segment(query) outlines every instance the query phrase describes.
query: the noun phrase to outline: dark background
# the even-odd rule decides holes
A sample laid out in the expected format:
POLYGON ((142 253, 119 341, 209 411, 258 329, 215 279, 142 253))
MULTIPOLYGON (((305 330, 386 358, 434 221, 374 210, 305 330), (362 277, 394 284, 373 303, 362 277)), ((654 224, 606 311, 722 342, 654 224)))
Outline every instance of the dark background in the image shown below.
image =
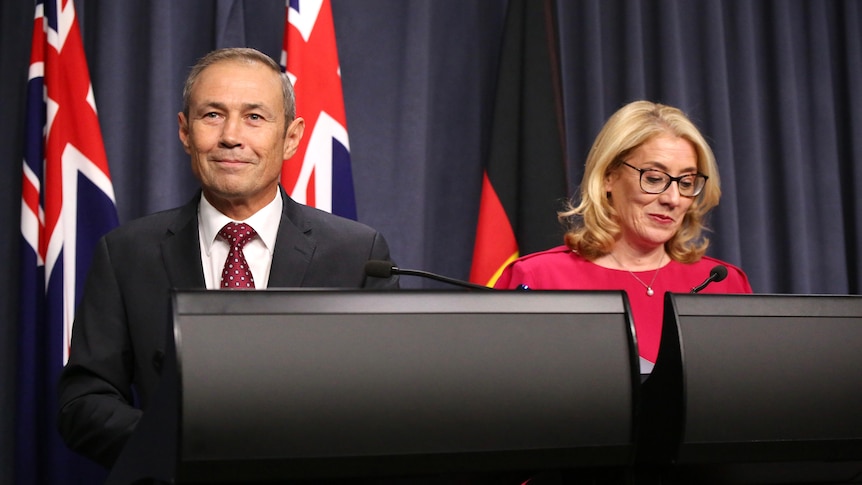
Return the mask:
MULTIPOLYGON (((570 190, 577 187, 587 151, 606 117, 628 101, 644 98, 678 106, 688 113, 713 145, 721 172, 723 198, 710 221, 712 245, 709 253, 744 268, 756 293, 860 293, 862 232, 862 95, 862 3, 855 1, 668 0, 664 1, 560 0, 558 8, 570 190)), ((465 280, 469 274, 484 159, 488 152, 499 51, 507 0, 333 0, 359 219, 385 233, 399 266, 429 270, 465 280)), ((245 45, 258 48, 279 60, 284 26, 284 0, 76 1, 121 222, 188 201, 197 186, 177 138, 176 120, 184 77, 197 58, 215 47, 245 45)), ((0 237, 0 257, 7 262, 0 285, 0 481, 11 480, 17 317, 17 293, 24 96, 28 71, 33 5, 27 0, 9 0, 0 5, 0 159, 0 222, 7 228, 0 237)), ((406 277, 403 286, 420 287, 427 283, 406 277)))

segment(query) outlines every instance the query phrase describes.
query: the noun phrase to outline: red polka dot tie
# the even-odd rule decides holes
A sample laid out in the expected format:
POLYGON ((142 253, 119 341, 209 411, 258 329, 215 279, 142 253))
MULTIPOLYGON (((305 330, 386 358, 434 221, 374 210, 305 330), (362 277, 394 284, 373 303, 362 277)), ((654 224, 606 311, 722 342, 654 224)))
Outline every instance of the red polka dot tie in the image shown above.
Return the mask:
POLYGON ((230 222, 223 227, 219 233, 230 245, 231 247, 223 269, 221 281, 221 288, 230 289, 255 289, 254 280, 249 266, 243 253, 243 248, 245 244, 257 235, 256 231, 250 226, 244 223, 238 223, 230 222))

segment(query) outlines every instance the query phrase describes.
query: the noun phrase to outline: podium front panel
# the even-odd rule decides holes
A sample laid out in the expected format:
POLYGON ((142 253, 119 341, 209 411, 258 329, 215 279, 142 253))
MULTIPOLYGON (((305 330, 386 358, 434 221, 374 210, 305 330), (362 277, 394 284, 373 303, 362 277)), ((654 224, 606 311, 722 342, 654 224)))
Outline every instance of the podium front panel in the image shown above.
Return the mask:
POLYGON ((175 329, 181 385, 181 463, 221 463, 258 460, 329 463, 376 460, 380 468, 398 458, 412 457, 415 467, 462 469, 474 457, 500 455, 508 458, 495 466, 528 466, 543 455, 559 466, 622 464, 632 461, 636 386, 639 376, 627 300, 622 292, 389 292, 268 290, 264 292, 177 292, 175 299, 175 329))
POLYGON ((645 438, 661 443, 663 435, 676 437, 662 442, 668 447, 665 458, 676 463, 838 462, 862 460, 862 356, 858 348, 862 338, 862 296, 800 295, 670 295, 666 298, 664 327, 659 357, 653 373, 645 384, 644 403, 648 415, 658 423, 645 438))

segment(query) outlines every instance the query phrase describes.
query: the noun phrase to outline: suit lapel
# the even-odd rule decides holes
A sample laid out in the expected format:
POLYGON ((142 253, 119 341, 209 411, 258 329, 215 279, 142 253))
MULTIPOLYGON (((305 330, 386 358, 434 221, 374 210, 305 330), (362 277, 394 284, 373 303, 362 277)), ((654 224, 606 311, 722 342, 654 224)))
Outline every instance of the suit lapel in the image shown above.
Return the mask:
POLYGON ((168 228, 166 237, 161 244, 165 267, 172 288, 187 289, 206 288, 201 261, 197 213, 200 194, 181 209, 177 217, 168 228))
POLYGON ((309 223, 301 213, 301 207, 280 189, 283 202, 283 207, 267 288, 301 287, 315 250, 316 242, 311 233, 311 227, 309 223))
MULTIPOLYGON (((301 286, 315 250, 316 242, 311 233, 311 225, 302 214, 301 207, 280 189, 283 202, 283 208, 267 287, 272 288, 297 287, 301 286)), ((162 241, 161 246, 166 270, 172 288, 193 289, 206 287, 201 261, 197 211, 200 194, 181 209, 178 215, 167 230, 167 237, 162 241)))

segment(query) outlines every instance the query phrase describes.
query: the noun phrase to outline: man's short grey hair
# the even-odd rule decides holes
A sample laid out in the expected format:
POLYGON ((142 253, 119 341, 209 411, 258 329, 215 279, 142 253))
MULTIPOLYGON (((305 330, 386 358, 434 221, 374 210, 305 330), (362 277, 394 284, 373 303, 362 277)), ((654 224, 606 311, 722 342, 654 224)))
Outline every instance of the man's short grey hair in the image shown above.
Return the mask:
POLYGON ((257 63, 265 65, 278 74, 282 84, 283 100, 285 116, 285 130, 296 117, 296 107, 293 87, 287 75, 275 61, 264 53, 252 48, 223 48, 211 52, 200 59, 192 68, 185 82, 183 90, 183 107, 182 111, 188 120, 191 92, 202 71, 215 64, 226 61, 239 62, 250 64, 257 63))

